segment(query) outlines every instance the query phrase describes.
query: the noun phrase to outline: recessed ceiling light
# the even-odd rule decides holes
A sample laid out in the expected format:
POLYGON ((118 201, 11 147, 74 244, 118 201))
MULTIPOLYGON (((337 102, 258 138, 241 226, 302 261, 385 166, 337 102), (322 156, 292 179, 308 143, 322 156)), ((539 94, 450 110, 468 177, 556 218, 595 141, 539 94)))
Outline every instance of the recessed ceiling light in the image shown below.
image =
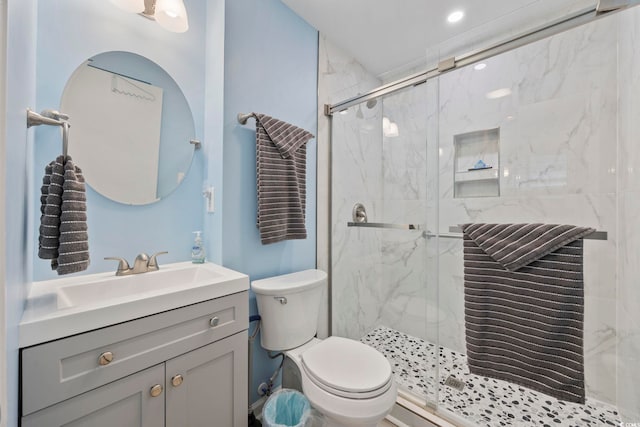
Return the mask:
POLYGON ((484 63, 479 63, 474 66, 474 69, 479 71, 485 69, 487 65, 484 63))
POLYGON ((464 16, 464 12, 459 10, 457 11, 455 11, 448 15, 447 20, 450 23, 455 23, 461 20, 464 16))

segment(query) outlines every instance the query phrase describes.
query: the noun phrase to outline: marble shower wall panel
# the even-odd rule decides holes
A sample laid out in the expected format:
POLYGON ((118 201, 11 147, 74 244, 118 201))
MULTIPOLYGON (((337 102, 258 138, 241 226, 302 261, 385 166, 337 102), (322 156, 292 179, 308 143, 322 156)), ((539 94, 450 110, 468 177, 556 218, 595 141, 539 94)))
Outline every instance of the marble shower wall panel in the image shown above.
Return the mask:
POLYGON ((480 71, 467 67, 441 78, 440 106, 441 136, 441 195, 446 196, 452 191, 453 136, 457 134, 500 127, 501 171, 501 195, 536 194, 599 193, 616 192, 616 151, 610 148, 615 147, 617 90, 616 69, 616 37, 612 19, 606 19, 544 40, 486 61, 487 67, 480 71))
MULTIPOLYGON (((383 103, 383 115, 398 125, 399 133, 397 137, 383 137, 384 198, 390 202, 386 206, 391 207, 397 204, 392 201, 415 200, 425 200, 426 188, 426 172, 427 148, 426 143, 427 121, 427 85, 420 85, 384 98, 383 103)), ((424 221, 421 216, 420 221, 424 221)))
POLYGON ((386 296, 382 303, 379 322, 376 326, 384 325, 422 339, 431 338, 428 333, 426 321, 426 315, 435 321, 437 314, 435 301, 430 303, 428 290, 425 285, 427 279, 425 262, 426 256, 426 240, 421 230, 414 231, 400 230, 388 230, 383 233, 381 252, 382 275, 386 296))
MULTIPOLYGON (((434 98, 429 98, 429 86, 425 84, 383 98, 383 116, 397 124, 399 133, 396 137, 383 137, 383 215, 386 222, 419 224, 423 230, 431 228, 427 220, 427 140, 429 103, 433 104, 433 110, 438 107, 434 98)), ((429 282, 427 263, 428 242, 422 231, 385 231, 382 246, 383 281, 388 288, 388 299, 382 310, 381 325, 388 326, 417 337, 435 342, 437 335, 434 331, 438 321, 437 298, 434 297, 435 281, 429 282), (429 288, 428 283, 434 284, 429 288)))
MULTIPOLYGON (((368 295, 367 287, 380 279, 373 269, 379 268, 379 236, 366 230, 351 230, 346 228, 346 223, 351 217, 351 209, 356 200, 367 205, 369 215, 376 215, 378 211, 374 198, 379 197, 379 185, 382 173, 380 163, 368 159, 381 159, 381 125, 380 108, 361 109, 362 119, 356 117, 359 110, 352 108, 347 115, 335 114, 333 142, 335 162, 333 166, 333 200, 329 204, 329 142, 331 138, 328 119, 323 114, 325 104, 332 104, 380 86, 381 82, 369 73, 353 58, 320 34, 319 38, 318 125, 318 241, 317 262, 318 268, 328 270, 330 261, 328 255, 329 233, 332 237, 333 261, 332 297, 333 311, 333 334, 358 338, 364 334, 363 319, 366 315, 359 307, 360 294, 368 295), (330 212, 334 219, 333 224, 329 224, 330 212)), ((322 314, 328 319, 328 310, 326 304, 322 309, 322 314)), ((328 325, 324 335, 328 334, 328 325)))
MULTIPOLYGON (((449 226, 469 222, 532 222, 565 223, 589 226, 608 232, 608 241, 585 241, 585 367, 588 396, 610 403, 616 403, 616 348, 618 337, 616 322, 616 271, 617 219, 616 215, 617 67, 616 17, 599 21, 490 59, 485 70, 478 71, 470 67, 440 77, 440 164, 439 168, 440 216, 440 232, 447 232, 449 226), (500 127, 500 197, 453 199, 453 137, 457 134, 500 127)), ((441 323, 439 344, 464 353, 464 308, 462 243, 443 239, 440 244, 439 305, 448 321, 441 323)))
POLYGON ((382 217, 381 197, 382 181, 382 118, 380 105, 370 109, 365 106, 351 107, 345 114, 336 114, 333 118, 333 137, 332 236, 332 290, 333 334, 358 339, 378 324, 381 310, 386 298, 386 289, 382 281, 381 248, 381 230, 349 228, 346 223, 352 220, 352 210, 355 203, 364 203, 369 220, 373 222, 382 217))
POLYGON ((319 39, 319 69, 321 77, 321 86, 325 96, 325 103, 333 104, 371 90, 381 85, 381 81, 370 73, 359 63, 351 56, 326 38, 325 34, 320 34, 319 39))
POLYGON ((355 203, 362 203, 366 206, 368 218, 372 221, 381 216, 380 193, 382 173, 381 156, 381 118, 374 115, 368 120, 357 118, 352 108, 349 114, 333 116, 333 155, 335 160, 333 165, 332 232, 332 240, 333 334, 358 339, 371 328, 376 325, 375 320, 384 300, 380 303, 382 273, 380 260, 381 246, 381 236, 380 231, 373 229, 348 228, 346 223, 352 220, 352 210, 355 203))
MULTIPOLYGON (((354 339, 359 339, 377 324, 386 295, 380 279, 382 271, 380 260, 380 231, 375 229, 345 228, 344 232, 339 234, 341 241, 334 241, 333 264, 333 334, 354 339)), ((338 236, 334 232, 334 239, 338 236)))
POLYGON ((640 148, 637 143, 640 138, 640 101, 638 97, 640 90, 640 8, 636 7, 621 14, 618 28, 619 40, 619 87, 624 89, 619 92, 619 162, 618 181, 620 194, 619 199, 618 214, 620 230, 624 230, 619 239, 617 324, 619 325, 617 340, 618 347, 617 378, 618 405, 623 421, 631 423, 640 421, 640 331, 640 289, 637 282, 640 277, 640 205, 640 148))

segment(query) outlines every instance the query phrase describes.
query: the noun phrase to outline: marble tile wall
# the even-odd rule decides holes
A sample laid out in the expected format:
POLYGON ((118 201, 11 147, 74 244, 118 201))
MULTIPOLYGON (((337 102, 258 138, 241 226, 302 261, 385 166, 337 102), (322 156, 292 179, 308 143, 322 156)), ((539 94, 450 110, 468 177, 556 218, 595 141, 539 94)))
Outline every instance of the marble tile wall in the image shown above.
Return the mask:
MULTIPOLYGON (((332 334, 356 338, 360 338, 367 331, 366 326, 378 311, 376 307, 366 303, 367 297, 374 294, 371 290, 381 283, 380 276, 374 272, 380 269, 380 235, 373 230, 348 229, 345 224, 351 220, 351 209, 356 202, 364 203, 371 218, 376 216, 382 176, 381 158, 382 140, 380 106, 352 108, 344 114, 335 115, 333 119, 333 157, 336 161, 334 169, 328 167, 330 155, 329 148, 330 128, 328 119, 323 114, 324 105, 340 101, 380 86, 381 82, 365 70, 359 63, 320 33, 319 42, 319 94, 318 163, 327 167, 318 167, 318 240, 317 267, 325 270, 329 270, 329 232, 331 237, 333 255, 331 296, 333 311, 332 334), (333 202, 329 203, 329 172, 333 172, 333 202), (330 214, 334 219, 333 225, 329 223, 330 214)), ((322 310, 319 332, 320 337, 329 335, 328 310, 322 310)))
POLYGON ((427 119, 428 110, 427 85, 422 85, 386 97, 382 100, 383 115, 398 126, 398 136, 383 136, 382 149, 383 180, 381 190, 383 198, 382 215, 384 222, 400 224, 419 224, 421 231, 391 230, 384 232, 382 239, 382 260, 383 268, 382 279, 387 289, 387 299, 383 303, 377 326, 385 325, 424 339, 435 337, 434 323, 427 325, 425 315, 435 322, 437 318, 436 298, 429 298, 438 283, 434 281, 431 288, 427 287, 427 271, 425 262, 429 244, 423 233, 427 208, 426 197, 427 172, 425 167, 427 160, 427 119))

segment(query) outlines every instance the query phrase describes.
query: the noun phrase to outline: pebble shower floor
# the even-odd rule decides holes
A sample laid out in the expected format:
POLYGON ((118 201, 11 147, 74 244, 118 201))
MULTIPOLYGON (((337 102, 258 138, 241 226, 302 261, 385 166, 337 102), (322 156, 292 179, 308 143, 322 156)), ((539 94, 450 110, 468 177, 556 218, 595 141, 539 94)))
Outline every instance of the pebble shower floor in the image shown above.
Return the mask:
MULTIPOLYGON (((439 406, 482 427, 523 426, 620 426, 620 418, 615 407, 589 398, 584 405, 561 401, 541 393, 504 381, 479 376, 469 373, 465 355, 440 346, 439 351, 440 372, 439 389, 439 406), (466 383, 464 388, 461 392, 444 384, 449 375, 466 383)), ((427 385, 435 382, 435 356, 436 346, 429 342, 386 327, 379 327, 364 336, 361 341, 379 350, 391 363, 395 379, 399 387, 428 400, 435 401, 435 391, 427 385)))

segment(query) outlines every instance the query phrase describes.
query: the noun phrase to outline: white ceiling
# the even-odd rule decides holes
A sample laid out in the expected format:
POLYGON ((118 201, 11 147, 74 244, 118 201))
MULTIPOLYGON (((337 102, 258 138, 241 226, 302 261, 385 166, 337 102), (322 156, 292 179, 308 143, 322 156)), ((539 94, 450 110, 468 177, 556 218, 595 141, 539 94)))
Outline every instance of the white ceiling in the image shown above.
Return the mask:
POLYGON ((595 5, 595 0, 372 0, 281 0, 290 8, 329 39, 354 57, 371 73, 384 79, 388 75, 425 63, 428 54, 434 58, 440 55, 470 51, 469 44, 498 40, 528 27, 533 28, 545 22, 565 16, 569 13, 595 5), (451 24, 446 21, 448 14, 455 10, 463 10, 466 16, 458 24, 451 24), (448 52, 438 52, 443 45, 448 52))

